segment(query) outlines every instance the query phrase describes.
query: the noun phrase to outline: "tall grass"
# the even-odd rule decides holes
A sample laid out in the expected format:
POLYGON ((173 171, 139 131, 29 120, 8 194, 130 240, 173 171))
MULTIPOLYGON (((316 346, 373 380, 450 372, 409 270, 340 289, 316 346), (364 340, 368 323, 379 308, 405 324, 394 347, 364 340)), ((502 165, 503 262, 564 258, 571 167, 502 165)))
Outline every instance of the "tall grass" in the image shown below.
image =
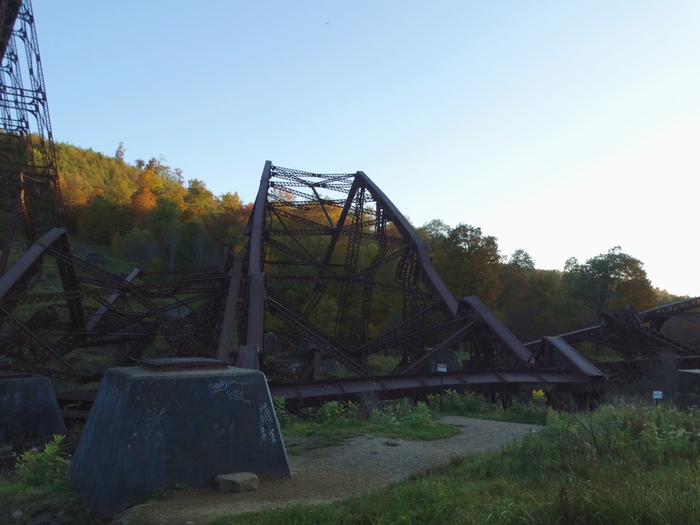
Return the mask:
POLYGON ((446 438, 459 433, 458 429, 451 425, 440 423, 425 403, 420 402, 414 405, 405 399, 398 402, 384 404, 376 407, 366 414, 361 413, 360 405, 352 402, 329 401, 313 412, 311 420, 303 421, 285 412, 285 399, 277 396, 274 400, 276 413, 281 425, 287 451, 292 454, 315 448, 339 444, 349 438, 366 434, 376 434, 396 438, 427 440, 446 438))
MULTIPOLYGON (((543 399, 535 398, 527 404, 514 399, 511 405, 506 411, 500 404, 488 403, 483 395, 473 392, 467 392, 461 393, 452 389, 447 389, 444 393, 441 410, 440 396, 436 394, 429 395, 427 403, 431 410, 440 411, 445 414, 450 414, 494 420, 534 424, 545 424, 548 412, 544 405, 543 399)), ((542 391, 533 391, 534 395, 542 391)))
POLYGON ((403 483, 382 491, 328 505, 309 506, 305 505, 216 520, 217 525, 281 523, 303 525, 335 523, 343 525, 383 524, 549 524, 572 525, 605 524, 700 524, 700 413, 697 409, 685 412, 667 408, 619 404, 600 408, 595 413, 571 415, 549 411, 546 428, 541 432, 530 434, 520 443, 511 443, 498 452, 483 453, 455 461, 452 465, 426 475, 415 481, 403 483))

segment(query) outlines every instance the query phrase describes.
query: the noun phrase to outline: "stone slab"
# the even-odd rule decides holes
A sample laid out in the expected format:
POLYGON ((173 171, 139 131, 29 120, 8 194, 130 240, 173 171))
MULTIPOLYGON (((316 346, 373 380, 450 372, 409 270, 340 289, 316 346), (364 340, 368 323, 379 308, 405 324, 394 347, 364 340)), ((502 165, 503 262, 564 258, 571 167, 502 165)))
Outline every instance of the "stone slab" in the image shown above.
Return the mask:
POLYGON ((10 437, 11 432, 17 432, 25 443, 50 440, 54 434, 66 434, 66 429, 50 380, 42 376, 31 376, 23 378, 0 378, 0 446, 6 446, 11 444, 10 437))
POLYGON ((158 371, 140 367, 108 369, 101 384, 68 474, 69 484, 81 491, 86 506, 95 511, 114 512, 139 502, 153 490, 170 488, 179 482, 195 488, 211 486, 215 477, 223 472, 252 472, 262 479, 290 477, 291 472, 266 380, 261 372, 231 367, 212 369, 158 371))
POLYGON ((240 492, 256 490, 259 486, 259 479, 256 474, 249 472, 243 472, 239 473, 227 474, 216 476, 215 483, 219 488, 221 492, 240 492))

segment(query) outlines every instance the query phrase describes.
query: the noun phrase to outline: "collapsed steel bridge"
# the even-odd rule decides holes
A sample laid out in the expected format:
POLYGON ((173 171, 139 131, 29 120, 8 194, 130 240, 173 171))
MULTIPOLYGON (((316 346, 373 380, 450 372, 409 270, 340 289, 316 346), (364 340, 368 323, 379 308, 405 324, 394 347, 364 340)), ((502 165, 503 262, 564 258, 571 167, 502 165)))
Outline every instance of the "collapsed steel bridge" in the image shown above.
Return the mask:
POLYGON ((636 314, 632 309, 604 313, 602 325, 523 345, 477 297, 453 298, 432 265, 425 243, 398 209, 365 173, 316 174, 265 164, 247 231, 249 241, 241 257, 224 246, 217 266, 154 273, 135 268, 126 275, 115 275, 72 254, 64 219, 60 185, 34 19, 30 1, 0 0, 0 233, 0 352, 6 355, 14 372, 40 373, 56 379, 83 382, 99 379, 100 366, 90 366, 100 351, 111 358, 100 365, 139 363, 145 353, 168 357, 214 357, 227 362, 237 337, 239 347, 253 348, 270 379, 280 378, 269 358, 265 330, 287 334, 292 348, 304 339, 313 344, 306 365, 291 383, 272 382, 272 390, 291 399, 352 395, 364 391, 391 394, 431 390, 438 384, 433 365, 451 350, 467 347, 469 356, 444 378, 448 385, 498 395, 539 387, 588 393, 601 391, 612 365, 593 364, 570 345, 585 341, 619 350, 631 362, 641 357, 653 360, 660 350, 691 359, 696 349, 660 334, 661 325, 670 317, 700 307, 699 298, 636 314), (377 377, 367 364, 368 357, 389 352, 401 357, 391 376, 377 377), (356 377, 330 380, 323 368, 331 358, 356 377), (60 288, 47 290, 41 283, 51 271, 60 276, 60 288))
POLYGON ((61 380, 88 382, 99 378, 99 368, 121 363, 138 362, 145 351, 162 351, 168 354, 192 356, 229 355, 241 261, 227 246, 222 249, 220 261, 216 266, 156 273, 135 268, 126 275, 115 275, 72 254, 63 214, 63 205, 47 99, 32 7, 29 0, 0 0, 0 232, 0 352, 8 357, 13 370, 43 374, 61 380), (60 275, 60 287, 50 289, 41 285, 47 274, 60 275), (90 370, 90 363, 105 357, 97 366, 90 370), (89 352, 97 348, 106 356, 89 352))

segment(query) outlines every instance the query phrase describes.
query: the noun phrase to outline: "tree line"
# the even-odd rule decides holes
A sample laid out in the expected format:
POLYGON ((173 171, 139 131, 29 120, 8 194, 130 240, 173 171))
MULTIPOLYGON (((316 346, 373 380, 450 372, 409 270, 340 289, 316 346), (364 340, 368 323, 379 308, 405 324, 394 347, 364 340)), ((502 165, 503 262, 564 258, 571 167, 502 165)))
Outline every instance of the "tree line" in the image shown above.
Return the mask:
MULTIPOLYGON (((137 160, 133 165, 125 162, 123 145, 111 156, 59 142, 56 147, 67 225, 71 234, 82 241, 110 246, 151 271, 213 264, 223 243, 240 252, 247 239, 243 232, 253 204, 242 202, 236 192, 216 196, 197 178, 185 180, 181 171, 166 165, 164 159, 137 160)), ((465 223, 452 227, 436 218, 416 229, 427 244, 435 269, 455 297, 476 295, 499 316, 520 340, 527 341, 597 323, 598 315, 606 308, 613 309, 632 304, 638 312, 679 298, 653 287, 646 274, 642 262, 617 247, 581 262, 573 258, 566 261, 564 271, 537 269, 533 258, 522 248, 507 256, 501 255, 496 237, 484 234, 480 228, 465 223)), ((331 306, 318 309, 321 324, 332 325, 331 306)), ((285 294, 296 293, 293 285, 286 285, 285 294)), ((308 209, 309 219, 320 210, 308 209)), ((385 323, 377 320, 377 331, 385 323)))
POLYGON ((243 230, 252 205, 243 203, 236 192, 215 196, 202 181, 195 178, 185 181, 180 170, 166 165, 162 159, 138 160, 132 166, 124 161, 122 144, 113 157, 59 142, 56 147, 66 219, 70 233, 87 242, 110 246, 137 261, 145 268, 155 270, 211 264, 216 259, 218 246, 227 244, 239 249, 244 243, 243 230))

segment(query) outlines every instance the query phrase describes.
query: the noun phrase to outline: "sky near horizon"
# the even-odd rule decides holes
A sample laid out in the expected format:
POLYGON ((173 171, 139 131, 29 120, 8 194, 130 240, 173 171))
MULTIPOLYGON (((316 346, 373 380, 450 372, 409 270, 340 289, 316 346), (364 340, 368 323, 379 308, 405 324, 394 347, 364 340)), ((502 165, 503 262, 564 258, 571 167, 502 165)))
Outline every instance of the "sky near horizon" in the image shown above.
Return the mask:
POLYGON ((700 167, 700 4, 695 1, 482 2, 314 1, 182 1, 116 2, 32 0, 55 139, 111 155, 123 141, 127 162, 163 156, 169 166, 182 168, 185 179, 201 178, 216 195, 235 190, 245 202, 254 200, 264 162, 319 173, 364 171, 417 227, 436 217, 452 226, 466 222, 497 238, 503 256, 521 247, 532 255, 538 268, 561 270, 569 256, 583 261, 616 246, 643 261, 653 285, 678 295, 700 295, 700 252, 695 215, 700 167))

